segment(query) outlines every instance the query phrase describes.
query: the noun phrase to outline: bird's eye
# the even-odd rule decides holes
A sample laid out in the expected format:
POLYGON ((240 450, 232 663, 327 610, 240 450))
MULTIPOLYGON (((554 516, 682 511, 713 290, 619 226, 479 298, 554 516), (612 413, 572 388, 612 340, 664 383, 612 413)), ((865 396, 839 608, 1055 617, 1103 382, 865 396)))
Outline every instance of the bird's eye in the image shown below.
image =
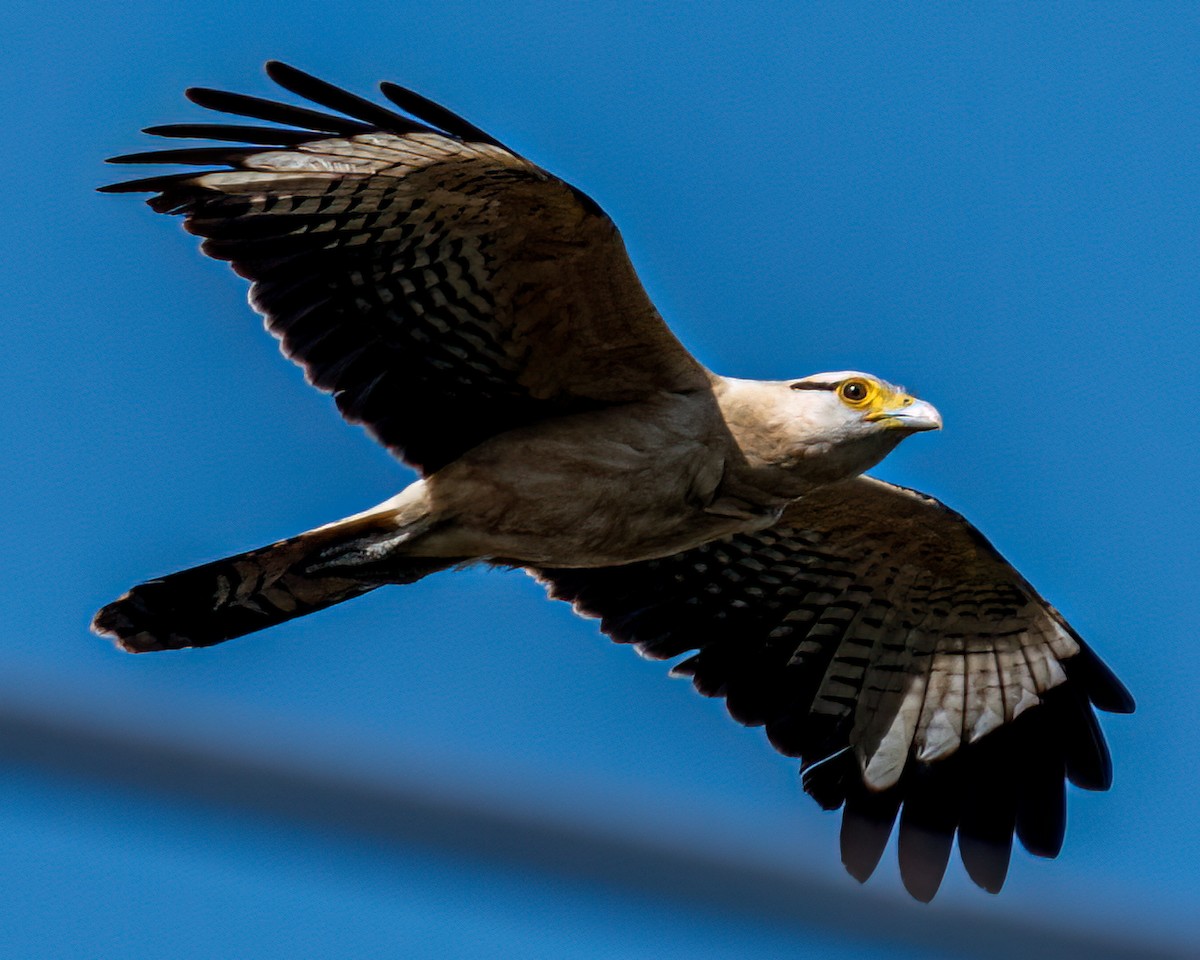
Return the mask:
POLYGON ((860 404, 868 398, 870 391, 869 384, 860 379, 854 379, 843 382, 839 388, 839 395, 845 401, 853 405, 860 404))

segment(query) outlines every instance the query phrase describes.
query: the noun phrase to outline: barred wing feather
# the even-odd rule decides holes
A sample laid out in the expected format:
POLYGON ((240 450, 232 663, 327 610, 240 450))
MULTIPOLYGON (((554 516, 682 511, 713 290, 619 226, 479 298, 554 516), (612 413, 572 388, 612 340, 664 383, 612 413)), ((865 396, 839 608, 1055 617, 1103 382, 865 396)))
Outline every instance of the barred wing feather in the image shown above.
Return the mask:
POLYGON ((1106 789, 1111 783, 1111 762, 1092 707, 1127 713, 1134 705, 1125 689, 1052 607, 962 518, 930 497, 865 477, 823 489, 791 506, 777 525, 759 533, 736 535, 669 558, 610 568, 536 571, 554 597, 570 601, 579 613, 600 618, 603 632, 656 660, 692 653, 671 671, 691 678, 701 694, 724 697, 732 717, 746 725, 763 725, 773 746, 802 760, 805 788, 827 809, 843 807, 842 858, 852 874, 864 881, 875 868, 899 814, 899 851, 904 884, 918 899, 930 900, 941 882, 956 832, 967 873, 982 887, 997 892, 1006 876, 1014 833, 1035 855, 1057 856, 1065 827, 1065 780, 1088 789, 1106 789))
POLYGON ((612 221, 584 194, 532 164, 455 114, 393 84, 382 86, 404 115, 273 62, 267 73, 282 86, 344 116, 215 90, 189 90, 190 99, 210 109, 291 127, 194 123, 150 127, 151 134, 254 144, 155 151, 114 158, 112 162, 223 165, 230 168, 144 178, 102 188, 110 192, 151 192, 155 211, 184 215, 187 230, 204 238, 202 249, 252 281, 251 300, 286 355, 304 367, 310 383, 332 394, 346 419, 366 425, 383 444, 428 474, 492 435, 546 418, 640 398, 656 390, 705 389, 708 375, 672 335, 643 290, 612 221))

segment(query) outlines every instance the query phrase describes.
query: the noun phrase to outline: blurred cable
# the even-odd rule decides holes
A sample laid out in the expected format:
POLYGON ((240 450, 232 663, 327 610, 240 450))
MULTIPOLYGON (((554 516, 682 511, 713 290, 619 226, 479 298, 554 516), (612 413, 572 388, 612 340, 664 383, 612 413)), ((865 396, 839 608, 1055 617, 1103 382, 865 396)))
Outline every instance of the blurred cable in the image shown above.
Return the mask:
POLYGON ((689 847, 657 845, 642 837, 599 831, 593 823, 564 821, 560 810, 496 808, 477 797, 436 793, 421 785, 380 784, 284 762, 265 753, 257 757, 226 755, 132 731, 83 726, 28 709, 0 706, 0 762, 82 781, 90 781, 305 825, 323 835, 368 838, 390 856, 416 845, 460 858, 491 861, 545 874, 602 883, 630 895, 688 909, 719 911, 767 924, 795 928, 797 938, 814 929, 884 944, 913 947, 947 956, 1031 960, 1074 958, 1097 960, 1180 958, 1191 955, 1182 948, 1114 937, 1109 933, 1054 928, 977 911, 949 910, 929 911, 866 891, 851 896, 796 872, 710 855, 697 844, 689 847))

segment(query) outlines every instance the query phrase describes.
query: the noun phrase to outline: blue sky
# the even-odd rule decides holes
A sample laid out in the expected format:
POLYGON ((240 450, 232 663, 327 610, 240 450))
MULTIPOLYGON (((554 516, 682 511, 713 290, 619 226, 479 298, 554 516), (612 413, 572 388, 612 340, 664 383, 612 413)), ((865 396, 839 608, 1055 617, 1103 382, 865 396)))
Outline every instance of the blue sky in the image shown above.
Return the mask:
MULTIPOLYGON (((1197 705, 1197 422, 1200 27, 1193 4, 671 5, 194 3, 9 4, 0 89, 7 131, 7 186, 0 253, 7 316, 0 335, 9 400, 0 411, 9 452, 1 468, 9 563, 0 596, 8 621, 0 648, 0 698, 95 724, 142 726, 212 744, 261 745, 384 772, 412 768, 510 804, 532 795, 605 822, 669 831, 679 811, 754 858, 796 860, 857 896, 837 862, 836 822, 800 795, 793 765, 657 667, 607 643, 521 575, 475 572, 388 591, 226 647, 157 657, 123 657, 85 632, 92 611, 138 580, 271 541, 378 503, 409 476, 301 380, 245 305, 244 283, 197 251, 175 223, 93 187, 121 176, 101 158, 151 146, 139 127, 200 116, 180 95, 191 84, 270 94, 260 63, 281 58, 361 93, 389 78, 443 102, 595 197, 620 225, 635 264, 664 316, 703 362, 726 375, 773 378, 855 367, 907 385, 941 409, 947 430, 908 441, 876 473, 937 495, 970 517, 1107 659, 1140 701, 1136 716, 1103 719, 1118 769, 1110 795, 1073 794, 1066 852, 1052 865, 1018 855, 1005 894, 991 901, 951 868, 942 900, 1010 914, 1196 934, 1200 720, 1197 705)), ((23 857, 0 863, 0 884, 56 891, 76 869, 55 853, 56 815, 84 817, 77 849, 122 847, 129 861, 80 881, 88 896, 150 871, 172 830, 221 832, 211 819, 119 835, 103 804, 57 792, 55 803, 32 803, 38 787, 0 784, 28 816, 0 821, 23 857)), ((241 917, 239 944, 262 955, 287 913, 241 917)), ((200 923, 182 904, 151 916, 122 905, 140 923, 200 923)), ((12 944, 29 945, 42 919, 33 896, 12 944)), ((86 931, 92 914, 51 896, 86 931)), ((898 886, 890 857, 874 887, 898 886)))

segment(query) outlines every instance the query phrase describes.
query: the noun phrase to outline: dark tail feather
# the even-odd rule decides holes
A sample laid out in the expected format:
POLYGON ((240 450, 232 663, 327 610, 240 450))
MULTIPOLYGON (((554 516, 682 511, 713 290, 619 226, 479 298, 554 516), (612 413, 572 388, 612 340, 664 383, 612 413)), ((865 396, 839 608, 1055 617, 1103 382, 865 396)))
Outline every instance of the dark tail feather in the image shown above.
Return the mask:
POLYGON ((297 537, 140 584, 96 613, 91 626, 95 633, 112 637, 128 653, 213 645, 299 617, 358 596, 389 583, 410 583, 458 562, 439 558, 401 557, 383 561, 370 559, 372 536, 358 524, 349 521, 301 534, 297 537))

